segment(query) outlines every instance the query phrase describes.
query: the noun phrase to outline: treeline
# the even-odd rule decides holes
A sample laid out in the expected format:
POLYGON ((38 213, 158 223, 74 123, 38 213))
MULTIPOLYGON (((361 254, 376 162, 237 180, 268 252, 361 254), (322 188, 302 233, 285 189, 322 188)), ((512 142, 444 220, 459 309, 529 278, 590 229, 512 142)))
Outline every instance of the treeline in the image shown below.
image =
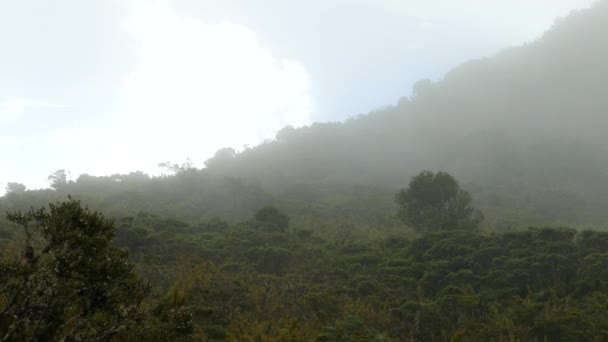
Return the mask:
POLYGON ((52 189, 12 192, 0 198, 0 212, 26 210, 32 206, 39 207, 47 203, 62 200, 69 195, 99 210, 109 217, 116 218, 134 216, 142 211, 195 224, 218 218, 235 223, 251 218, 262 206, 269 204, 279 206, 290 216, 292 226, 310 229, 329 235, 366 235, 376 231, 403 230, 404 226, 395 217, 396 206, 393 200, 395 188, 390 190, 373 186, 355 186, 347 184, 327 184, 323 186, 309 186, 297 184, 287 187, 279 194, 263 189, 260 183, 254 180, 213 174, 209 170, 185 167, 163 176, 152 177, 141 172, 135 172, 128 174, 97 177, 84 174, 72 181, 68 180, 65 171, 61 170, 50 176, 59 176, 60 182, 51 181, 52 189))

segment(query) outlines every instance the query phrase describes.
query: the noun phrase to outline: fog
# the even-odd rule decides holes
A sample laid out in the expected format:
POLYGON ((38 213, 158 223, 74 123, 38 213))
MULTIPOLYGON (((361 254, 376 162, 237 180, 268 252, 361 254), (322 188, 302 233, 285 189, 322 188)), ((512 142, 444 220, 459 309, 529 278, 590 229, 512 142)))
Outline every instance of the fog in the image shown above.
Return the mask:
MULTIPOLYGON (((74 193, 87 194, 90 181, 97 187, 113 179, 136 179, 191 169, 201 173, 188 183, 200 178, 201 198, 209 212, 199 217, 245 217, 251 214, 257 199, 294 200, 294 210, 303 203, 332 199, 337 193, 352 201, 351 187, 360 186, 365 198, 383 197, 378 206, 385 214, 392 209, 390 194, 422 169, 450 171, 470 189, 493 225, 508 226, 535 223, 601 225, 607 217, 601 208, 608 195, 606 176, 608 167, 605 111, 608 107, 602 89, 608 71, 603 60, 608 45, 607 8, 605 1, 556 21, 543 33, 519 46, 507 47, 485 57, 460 63, 438 78, 424 78, 414 82, 405 95, 370 112, 332 121, 328 113, 324 124, 320 111, 327 111, 314 95, 315 79, 303 59, 281 59, 263 48, 252 29, 240 24, 198 20, 177 11, 187 4, 131 3, 133 13, 123 27, 142 53, 121 89, 122 101, 110 118, 83 115, 70 122, 65 115, 75 110, 70 103, 23 98, 4 101, 4 146, 11 147, 2 165, 18 179, 2 178, 9 182, 19 182, 19 177, 37 176, 41 180, 61 168, 74 193), (205 36, 210 50, 187 43, 205 36), (223 177, 233 177, 238 186, 224 182, 223 177), (531 222, 519 222, 518 215, 525 215, 531 222), (236 203, 228 198, 239 196, 249 192, 236 203), (214 194, 226 198, 214 202, 214 194), (55 113, 45 119, 43 113, 55 113), (222 60, 231 54, 229 63, 222 60)), ((371 93, 379 93, 374 84, 368 83, 361 81, 371 93)), ((372 68, 354 74, 374 73, 372 68)), ((186 203, 192 200, 189 195, 180 199, 186 203)))
POLYGON ((233 158, 218 158, 209 171, 249 179, 261 180, 262 186, 281 193, 295 184, 348 184, 386 186, 390 191, 423 169, 450 171, 467 184, 476 196, 477 202, 500 225, 510 226, 519 219, 512 209, 524 211, 535 217, 534 222, 545 223, 554 220, 562 224, 604 224, 603 203, 607 200, 608 140, 603 130, 608 123, 605 115, 608 105, 603 96, 603 86, 608 70, 603 60, 608 47, 608 29, 604 23, 608 15, 607 3, 599 3, 590 10, 576 13, 558 22, 540 38, 522 46, 505 49, 491 57, 464 63, 450 71, 440 80, 421 80, 414 85, 412 95, 401 99, 398 104, 338 123, 318 124, 302 129, 285 128, 277 134, 276 141, 243 152, 233 158))
POLYGON ((468 0, 457 2, 375 1, 335 2, 329 7, 322 1, 303 3, 273 1, 262 7, 251 1, 232 3, 213 1, 63 1, 51 3, 30 0, 0 4, 1 28, 0 137, 3 159, 0 163, 0 180, 3 189, 7 182, 23 182, 30 188, 48 187, 47 176, 59 168, 69 170, 74 180, 80 174, 106 175, 141 170, 151 174, 160 172, 156 164, 168 160, 183 161, 190 157, 199 168, 219 148, 229 146, 239 151, 273 137, 282 127, 340 120, 397 102, 400 97, 409 95, 413 84, 424 77, 439 81, 451 68, 467 60, 491 56, 501 49, 534 40, 552 25, 553 21, 573 10, 589 6, 592 1, 528 2, 485 2, 468 0))

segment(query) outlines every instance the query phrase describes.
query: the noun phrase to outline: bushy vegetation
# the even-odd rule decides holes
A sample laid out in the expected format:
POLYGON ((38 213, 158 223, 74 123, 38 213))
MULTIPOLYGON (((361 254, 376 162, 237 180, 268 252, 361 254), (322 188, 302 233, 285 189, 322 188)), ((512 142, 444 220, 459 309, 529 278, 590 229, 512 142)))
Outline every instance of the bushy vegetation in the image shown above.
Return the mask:
POLYGON ((446 227, 417 235, 388 233, 371 238, 352 237, 324 238, 311 230, 291 229, 283 225, 288 217, 275 207, 264 207, 250 220, 232 225, 218 219, 196 225, 145 213, 117 220, 116 226, 72 199, 40 210, 7 215, 14 225, 1 228, 4 235, 1 281, 0 329, 5 341, 46 337, 91 339, 134 338, 150 340, 199 339, 205 340, 324 341, 470 340, 581 341, 608 338, 608 323, 604 318, 608 300, 608 233, 558 228, 535 228, 498 234, 482 232, 472 227, 446 227), (128 263, 123 248, 127 250, 137 272, 150 281, 152 293, 128 263), (116 231, 112 246, 108 244, 116 231))
POLYGON ((8 221, 17 226, 22 239, 20 255, 9 255, 0 262, 0 329, 2 341, 37 340, 106 340, 125 331, 131 331, 141 324, 142 301, 147 297, 149 289, 132 270, 133 265, 127 262, 127 252, 108 246, 115 233, 113 224, 99 214, 82 207, 79 202, 71 201, 48 205, 48 211, 44 208, 35 211, 11 213, 7 215, 8 221))
POLYGON ((146 276, 165 288, 177 279, 185 294, 187 304, 199 309, 193 318, 200 332, 211 326, 241 340, 356 341, 405 340, 442 341, 454 339, 466 340, 579 341, 608 338, 608 324, 604 318, 608 299, 608 274, 605 269, 608 258, 608 233, 587 231, 581 232, 565 228, 534 228, 501 234, 484 234, 474 230, 443 230, 412 238, 396 235, 383 236, 372 240, 346 239, 338 241, 321 238, 308 230, 277 231, 274 226, 252 221, 231 225, 217 221, 197 226, 184 226, 180 229, 157 217, 141 216, 121 226, 117 244, 128 248, 146 276), (196 275, 183 264, 185 259, 194 264, 191 268, 207 274, 196 275), (208 280, 198 283, 183 278, 202 277, 208 280), (194 261, 193 256, 205 261, 194 261))

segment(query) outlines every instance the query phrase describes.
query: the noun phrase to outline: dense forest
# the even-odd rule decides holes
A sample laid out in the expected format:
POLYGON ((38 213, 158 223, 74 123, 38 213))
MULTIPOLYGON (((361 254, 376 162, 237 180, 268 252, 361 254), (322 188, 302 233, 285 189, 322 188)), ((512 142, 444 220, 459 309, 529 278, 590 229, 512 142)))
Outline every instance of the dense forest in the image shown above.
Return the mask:
POLYGON ((0 222, 0 341, 45 340, 416 341, 608 341, 608 210, 608 141, 606 135, 608 100, 603 94, 608 73, 608 1, 561 19, 537 41, 505 50, 492 57, 461 64, 438 81, 422 80, 414 85, 412 96, 402 98, 397 104, 341 122, 315 124, 302 128, 284 127, 274 139, 247 150, 221 149, 200 168, 189 163, 162 162, 163 175, 153 177, 141 172, 103 176, 80 175, 73 180, 65 169, 49 175, 49 189, 29 190, 19 183, 8 183, 6 195, 0 198, 0 211, 8 213, 0 222))
MULTIPOLYGON (((454 227, 448 219, 444 228, 423 230, 417 235, 402 233, 380 234, 370 239, 324 239, 311 230, 289 229, 289 218, 274 207, 264 207, 249 220, 233 225, 217 219, 195 225, 144 213, 118 220, 114 225, 99 214, 82 208, 80 203, 72 200, 50 205, 50 209, 9 215, 12 224, 0 231, 4 237, 0 278, 1 299, 0 328, 6 341, 47 338, 136 340, 331 341, 460 341, 464 340, 487 341, 587 341, 608 339, 608 320, 604 319, 608 300, 608 233, 561 228, 533 228, 499 234, 479 232, 473 221, 454 227)), ((427 218, 447 217, 440 212, 431 213, 427 218)), ((417 227, 431 227, 425 219, 417 227)))

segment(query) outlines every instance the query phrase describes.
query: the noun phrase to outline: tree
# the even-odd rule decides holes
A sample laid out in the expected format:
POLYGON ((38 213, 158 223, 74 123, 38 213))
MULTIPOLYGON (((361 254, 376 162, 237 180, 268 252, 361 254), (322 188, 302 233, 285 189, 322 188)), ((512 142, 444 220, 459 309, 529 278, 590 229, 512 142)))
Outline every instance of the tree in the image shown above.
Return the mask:
POLYGON ((0 260, 0 340, 107 340, 136 325, 141 318, 140 304, 150 291, 133 270, 133 265, 127 262, 127 252, 109 246, 115 232, 114 225, 97 212, 93 212, 70 198, 68 202, 49 204, 48 209, 32 210, 24 214, 20 212, 7 214, 8 221, 22 228, 25 238, 21 260, 0 260))
POLYGON ((265 206, 256 213, 254 217, 257 221, 274 224, 278 229, 282 231, 286 230, 289 226, 289 217, 280 211, 276 208, 271 206, 265 206))
POLYGON ((458 182, 449 174, 445 172, 438 172, 424 171, 412 178, 407 189, 402 189, 396 194, 395 201, 400 206, 398 216, 403 222, 413 227, 420 232, 427 232, 448 229, 476 228, 481 219, 480 213, 471 206, 471 196, 459 186, 458 182))
POLYGON ((180 165, 180 164, 170 162, 170 161, 159 163, 158 166, 165 169, 169 174, 179 175, 187 172, 195 170, 193 162, 190 158, 186 158, 186 161, 180 165))
POLYGON ((26 188, 27 187, 23 184, 14 182, 8 182, 5 189, 6 193, 21 193, 25 192, 26 188))
POLYGON ((433 84, 432 80, 428 79, 423 79, 416 81, 412 88, 412 92, 414 97, 416 97, 427 94, 431 89, 432 90, 435 85, 433 84))
POLYGON ((49 181, 50 185, 53 189, 57 190, 67 184, 67 174, 65 170, 61 169, 56 171, 52 174, 47 177, 48 182, 49 181))
POLYGON ((298 132, 293 126, 289 125, 284 127, 276 133, 275 138, 278 141, 287 141, 296 135, 298 132))
POLYGON ((213 157, 206 160, 205 164, 207 168, 220 168, 224 167, 234 160, 237 155, 236 151, 233 148, 228 147, 217 150, 213 157))

